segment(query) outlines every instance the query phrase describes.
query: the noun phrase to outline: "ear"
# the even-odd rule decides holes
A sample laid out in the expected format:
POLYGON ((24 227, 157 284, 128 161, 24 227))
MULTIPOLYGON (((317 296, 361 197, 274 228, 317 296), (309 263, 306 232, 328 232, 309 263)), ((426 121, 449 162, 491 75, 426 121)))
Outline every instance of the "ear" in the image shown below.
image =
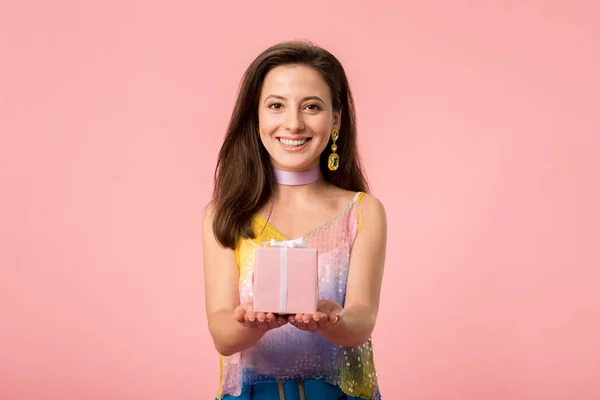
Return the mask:
POLYGON ((338 111, 334 111, 333 114, 333 129, 338 129, 339 131, 341 124, 341 115, 342 111, 340 110, 338 111))

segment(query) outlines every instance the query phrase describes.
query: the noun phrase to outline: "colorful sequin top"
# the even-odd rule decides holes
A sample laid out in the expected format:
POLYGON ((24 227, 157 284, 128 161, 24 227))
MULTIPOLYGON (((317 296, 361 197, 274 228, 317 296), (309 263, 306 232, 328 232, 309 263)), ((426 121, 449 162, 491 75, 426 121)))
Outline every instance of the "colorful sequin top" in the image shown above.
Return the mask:
MULTIPOLYGON (((303 331, 289 324, 280 328, 268 331, 255 345, 243 351, 227 357, 221 357, 221 373, 219 399, 224 395, 239 396, 243 386, 266 382, 275 382, 279 380, 316 378, 339 387, 346 395, 370 399, 380 399, 376 373, 373 358, 371 338, 358 347, 345 347, 334 345, 319 334, 303 331)), ((308 246, 318 249, 318 299, 332 299, 344 306, 351 248, 361 227, 362 215, 358 206, 363 193, 357 193, 353 200, 328 222, 304 236, 308 246)), ((240 275, 239 284, 240 303, 253 301, 252 282, 255 250, 264 242, 273 240, 290 240, 260 216, 254 216, 252 223, 256 238, 240 240, 236 252, 240 275)))

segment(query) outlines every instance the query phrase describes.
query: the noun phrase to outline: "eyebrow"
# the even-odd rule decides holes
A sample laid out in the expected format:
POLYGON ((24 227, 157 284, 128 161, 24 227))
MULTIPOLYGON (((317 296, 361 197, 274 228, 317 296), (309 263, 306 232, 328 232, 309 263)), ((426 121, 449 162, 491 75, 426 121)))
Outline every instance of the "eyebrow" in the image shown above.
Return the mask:
MULTIPOLYGON (((309 100, 317 100, 325 104, 325 103, 320 97, 316 96, 307 96, 302 99, 302 102, 309 100)), ((282 96, 278 95, 270 95, 265 98, 265 102, 270 98, 274 98, 284 100, 286 100, 286 98, 282 96)))

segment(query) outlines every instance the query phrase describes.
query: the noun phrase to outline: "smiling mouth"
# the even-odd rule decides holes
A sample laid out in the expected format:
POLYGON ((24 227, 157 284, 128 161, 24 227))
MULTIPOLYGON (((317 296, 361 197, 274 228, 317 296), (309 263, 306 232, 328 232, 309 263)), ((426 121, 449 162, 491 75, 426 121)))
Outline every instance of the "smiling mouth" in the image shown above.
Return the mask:
POLYGON ((277 138, 285 147, 290 148, 298 148, 304 145, 312 139, 310 138, 306 138, 293 140, 281 138, 277 138))

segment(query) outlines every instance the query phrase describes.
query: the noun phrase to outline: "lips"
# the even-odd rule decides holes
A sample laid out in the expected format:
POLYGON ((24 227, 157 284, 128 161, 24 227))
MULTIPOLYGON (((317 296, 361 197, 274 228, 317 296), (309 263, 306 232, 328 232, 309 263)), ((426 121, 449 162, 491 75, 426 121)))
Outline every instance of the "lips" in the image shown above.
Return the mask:
POLYGON ((306 146, 306 144, 313 138, 294 138, 296 139, 282 138, 281 137, 276 139, 278 139, 284 149, 295 151, 293 150, 298 150, 306 146))

